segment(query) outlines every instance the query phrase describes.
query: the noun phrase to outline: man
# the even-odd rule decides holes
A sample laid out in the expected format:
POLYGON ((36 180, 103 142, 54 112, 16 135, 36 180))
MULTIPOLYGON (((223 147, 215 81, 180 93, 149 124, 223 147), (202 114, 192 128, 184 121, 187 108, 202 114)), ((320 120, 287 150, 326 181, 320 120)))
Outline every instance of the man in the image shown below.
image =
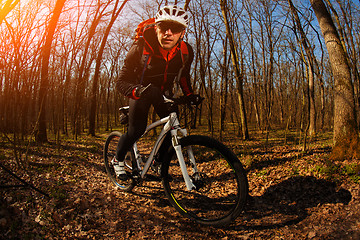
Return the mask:
POLYGON ((127 152, 146 130, 148 113, 152 104, 156 112, 161 117, 166 117, 169 113, 167 107, 164 101, 163 95, 171 98, 173 94, 172 90, 178 75, 181 74, 178 81, 185 95, 196 98, 191 87, 190 80, 190 68, 194 56, 192 48, 190 45, 182 41, 189 21, 189 16, 183 9, 176 6, 165 6, 156 14, 155 21, 155 28, 149 28, 144 31, 143 38, 133 44, 127 55, 117 83, 117 89, 124 95, 130 98, 129 103, 129 124, 127 133, 121 136, 118 144, 116 158, 119 164, 119 167, 116 172, 121 180, 126 180, 127 176, 124 167, 124 158, 127 152), (186 60, 183 55, 187 55, 186 60))

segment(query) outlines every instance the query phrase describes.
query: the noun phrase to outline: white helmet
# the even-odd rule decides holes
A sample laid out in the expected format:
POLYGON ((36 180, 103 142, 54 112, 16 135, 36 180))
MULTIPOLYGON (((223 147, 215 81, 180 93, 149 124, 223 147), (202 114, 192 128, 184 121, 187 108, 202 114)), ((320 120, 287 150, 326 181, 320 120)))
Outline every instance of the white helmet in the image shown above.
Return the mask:
POLYGON ((155 20, 156 23, 164 21, 170 21, 178 23, 184 26, 185 28, 188 27, 189 17, 186 11, 183 9, 174 5, 172 6, 166 6, 160 9, 156 15, 155 20))

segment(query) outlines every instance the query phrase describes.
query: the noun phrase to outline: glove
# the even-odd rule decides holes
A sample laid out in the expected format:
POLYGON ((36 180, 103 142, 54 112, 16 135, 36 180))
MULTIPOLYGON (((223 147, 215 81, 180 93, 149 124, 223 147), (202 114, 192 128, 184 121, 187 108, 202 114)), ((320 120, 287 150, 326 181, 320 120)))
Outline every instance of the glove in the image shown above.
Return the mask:
POLYGON ((201 97, 201 96, 197 94, 193 94, 188 96, 188 100, 190 105, 198 105, 205 99, 201 97))
POLYGON ((145 86, 140 86, 135 88, 133 92, 134 96, 136 99, 140 99, 141 97, 145 96, 152 86, 153 85, 149 84, 148 85, 144 87, 145 86))

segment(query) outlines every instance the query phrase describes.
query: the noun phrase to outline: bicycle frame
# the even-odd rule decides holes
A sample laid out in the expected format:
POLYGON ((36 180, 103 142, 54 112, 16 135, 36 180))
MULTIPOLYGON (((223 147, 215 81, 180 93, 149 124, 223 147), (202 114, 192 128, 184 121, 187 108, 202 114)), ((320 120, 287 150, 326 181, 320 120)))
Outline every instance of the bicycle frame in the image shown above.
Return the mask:
MULTIPOLYGON (((179 213, 197 223, 212 226, 219 226, 226 225, 235 220, 241 213, 246 204, 248 193, 248 182, 246 173, 241 162, 233 151, 217 140, 208 136, 188 134, 187 129, 180 127, 180 120, 175 109, 180 105, 188 105, 196 109, 203 99, 198 96, 192 97, 181 96, 177 98, 169 99, 164 98, 165 107, 173 109, 169 115, 146 126, 144 133, 126 152, 125 158, 121 162, 116 159, 123 135, 122 131, 114 131, 109 134, 105 142, 103 154, 106 172, 112 183, 120 190, 124 192, 131 192, 136 185, 140 185, 147 180, 162 180, 162 185, 169 202, 179 213), (156 139, 151 140, 152 149, 149 149, 148 142, 143 143, 148 133, 158 127, 156 139), (151 167, 152 173, 148 172, 151 167), (154 172, 155 176, 149 175, 154 172)), ((122 124, 131 124, 132 109, 128 106, 120 108, 122 124)), ((148 185, 152 189, 153 184, 148 185)))
MULTIPOLYGON (((137 147, 136 142, 133 146, 134 151, 138 169, 140 170, 140 175, 141 179, 143 179, 150 167, 155 155, 158 151, 163 143, 165 137, 168 132, 171 132, 172 145, 174 148, 177 156, 187 189, 191 190, 196 188, 191 179, 187 170, 183 154, 181 150, 181 146, 179 143, 179 139, 182 138, 178 135, 179 131, 182 136, 187 136, 187 130, 181 128, 176 112, 172 112, 168 116, 157 121, 149 125, 146 129, 144 135, 154 128, 159 126, 164 125, 159 135, 149 156, 145 163, 143 169, 141 168, 140 161, 142 161, 141 155, 137 147)), ((187 148, 187 153, 190 159, 193 169, 193 175, 198 173, 195 160, 191 146, 187 147, 187 148)))

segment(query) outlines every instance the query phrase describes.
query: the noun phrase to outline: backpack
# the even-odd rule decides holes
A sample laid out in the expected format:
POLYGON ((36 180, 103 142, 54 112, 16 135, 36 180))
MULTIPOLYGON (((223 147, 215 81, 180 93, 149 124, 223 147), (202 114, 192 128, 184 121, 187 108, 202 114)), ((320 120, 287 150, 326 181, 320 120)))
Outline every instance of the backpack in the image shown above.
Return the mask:
POLYGON ((144 33, 145 29, 152 28, 156 27, 155 26, 155 18, 151 18, 149 19, 142 21, 144 22, 139 23, 135 31, 136 33, 135 37, 135 41, 137 41, 141 38, 143 38, 144 33))
MULTIPOLYGON (((134 43, 135 43, 142 40, 140 39, 143 39, 145 30, 151 29, 152 27, 155 31, 155 18, 150 18, 139 23, 135 31, 136 33, 134 43)), ((188 56, 189 54, 187 46, 185 42, 181 42, 180 49, 181 56, 182 60, 182 66, 180 70, 179 71, 178 75, 174 81, 179 82, 182 71, 184 69, 185 65, 188 60, 188 56)), ((142 72, 140 82, 140 84, 142 84, 145 71, 147 67, 151 60, 151 58, 150 54, 146 49, 144 44, 143 48, 143 52, 141 60, 142 68, 142 72)))

